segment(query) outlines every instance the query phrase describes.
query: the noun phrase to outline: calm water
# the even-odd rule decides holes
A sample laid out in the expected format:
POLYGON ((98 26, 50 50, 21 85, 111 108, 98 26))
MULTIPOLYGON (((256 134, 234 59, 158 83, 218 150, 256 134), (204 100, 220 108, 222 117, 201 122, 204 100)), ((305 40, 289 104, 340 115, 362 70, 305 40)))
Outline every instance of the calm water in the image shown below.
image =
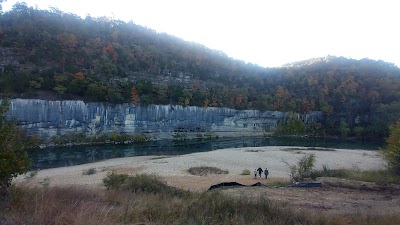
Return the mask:
POLYGON ((82 164, 99 161, 107 159, 136 156, 163 155, 179 155, 197 152, 202 152, 225 148, 255 147, 266 146, 293 146, 316 147, 341 148, 346 149, 361 149, 376 150, 384 145, 382 143, 378 143, 331 139, 316 139, 294 138, 268 138, 226 138, 200 140, 194 140, 179 142, 168 140, 126 145, 81 146, 52 148, 38 150, 30 154, 32 161, 32 169, 40 169, 60 167, 82 164))

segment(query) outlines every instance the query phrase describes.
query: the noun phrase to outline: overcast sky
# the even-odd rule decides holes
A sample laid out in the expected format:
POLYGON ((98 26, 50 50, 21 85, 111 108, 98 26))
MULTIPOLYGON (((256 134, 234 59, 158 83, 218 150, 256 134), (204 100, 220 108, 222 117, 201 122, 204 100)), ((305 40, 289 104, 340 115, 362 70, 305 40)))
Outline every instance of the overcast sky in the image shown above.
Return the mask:
MULTIPOLYGON (((185 40, 200 43, 210 48, 220 50, 234 58, 268 67, 280 66, 286 63, 330 55, 359 59, 363 58, 380 59, 400 66, 400 1, 392 0, 249 0, 197 0, 114 0, 110 1, 94 0, 19 0, 19 2, 25 2, 30 6, 36 6, 44 10, 50 6, 55 7, 65 12, 71 12, 83 17, 89 14, 93 17, 108 16, 126 21, 132 21, 160 32, 164 32, 181 38, 185 40)), ((18 0, 7 0, 3 5, 3 10, 10 9, 18 0)))

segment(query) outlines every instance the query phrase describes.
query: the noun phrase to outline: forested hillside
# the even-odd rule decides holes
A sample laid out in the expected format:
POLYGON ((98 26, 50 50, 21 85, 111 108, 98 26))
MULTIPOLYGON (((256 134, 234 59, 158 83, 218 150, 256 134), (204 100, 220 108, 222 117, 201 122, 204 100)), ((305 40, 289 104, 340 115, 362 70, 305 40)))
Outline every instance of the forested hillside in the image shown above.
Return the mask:
POLYGON ((49 11, 31 8, 20 2, 10 11, 0 14, 0 97, 16 98, 81 99, 87 101, 102 101, 114 103, 159 104, 172 104, 221 107, 240 109, 278 110, 304 113, 310 111, 325 111, 325 121, 321 125, 325 133, 355 135, 360 137, 379 138, 387 135, 387 126, 400 118, 400 69, 393 64, 368 59, 356 60, 339 57, 329 57, 313 59, 291 64, 278 68, 266 68, 232 59, 222 52, 210 49, 200 44, 186 42, 181 39, 134 24, 105 18, 80 17, 53 9, 49 11))

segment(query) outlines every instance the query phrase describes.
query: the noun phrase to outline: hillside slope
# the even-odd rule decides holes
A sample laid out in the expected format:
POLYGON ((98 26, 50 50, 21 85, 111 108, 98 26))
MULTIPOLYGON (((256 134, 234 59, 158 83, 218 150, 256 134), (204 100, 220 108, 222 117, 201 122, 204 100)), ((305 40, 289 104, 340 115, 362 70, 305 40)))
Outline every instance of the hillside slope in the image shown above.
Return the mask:
POLYGON ((104 18, 80 17, 53 9, 49 11, 30 8, 23 3, 17 3, 11 11, 0 14, 0 97, 17 98, 66 99, 120 103, 128 102, 138 104, 178 104, 183 105, 225 107, 237 109, 249 109, 291 111, 302 113, 313 111, 324 111, 326 118, 323 127, 336 133, 348 129, 355 135, 359 133, 372 137, 386 135, 388 125, 400 118, 400 69, 392 64, 368 59, 356 60, 330 56, 289 64, 280 68, 266 68, 232 59, 222 52, 210 49, 202 45, 190 42, 134 24, 104 18))

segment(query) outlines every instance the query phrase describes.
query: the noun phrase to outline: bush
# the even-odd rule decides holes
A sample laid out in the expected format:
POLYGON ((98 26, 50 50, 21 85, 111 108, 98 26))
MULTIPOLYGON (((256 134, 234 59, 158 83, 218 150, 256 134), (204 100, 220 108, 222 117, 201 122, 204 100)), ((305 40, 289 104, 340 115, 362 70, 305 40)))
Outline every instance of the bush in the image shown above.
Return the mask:
POLYGON ((125 174, 119 174, 111 173, 107 175, 106 178, 103 179, 103 183, 106 188, 107 186, 107 189, 120 189, 121 187, 128 178, 129 176, 125 174))
POLYGON ((311 176, 313 169, 315 165, 316 157, 315 159, 315 154, 306 154, 305 156, 300 159, 296 165, 289 165, 289 164, 285 162, 289 167, 290 171, 290 176, 292 181, 297 182, 303 181, 306 178, 311 178, 311 176))
POLYGON ((86 175, 91 175, 96 174, 97 170, 94 168, 90 168, 90 169, 83 171, 83 173, 81 174, 86 175))
POLYGON ((386 140, 387 144, 387 146, 382 152, 384 157, 388 163, 389 169, 393 171, 395 174, 400 175, 400 120, 390 127, 390 132, 389 136, 386 140))
POLYGON ((173 140, 178 141, 186 141, 188 138, 186 133, 179 132, 175 132, 172 136, 173 140))
POLYGON ((146 142, 151 140, 152 139, 143 134, 137 134, 132 137, 132 141, 135 143, 141 143, 146 142))
POLYGON ((11 123, 7 121, 4 114, 7 112, 9 105, 8 101, 2 100, 0 107, 0 198, 4 195, 11 182, 14 177, 27 171, 30 164, 30 160, 28 157, 27 153, 24 149, 23 140, 23 136, 21 132, 16 127, 15 123, 11 123))
POLYGON ((246 169, 242 171, 240 175, 250 175, 251 174, 250 170, 246 169))
POLYGON ((228 174, 229 172, 225 170, 221 170, 221 169, 214 167, 210 167, 203 166, 199 167, 192 167, 187 171, 193 175, 205 176, 209 174, 228 174))
POLYGON ((133 192, 142 193, 160 194, 169 196, 180 197, 185 197, 189 196, 190 192, 178 189, 174 187, 169 186, 165 183, 161 181, 157 176, 153 175, 142 174, 134 176, 129 176, 125 174, 118 174, 113 173, 106 175, 108 176, 102 180, 107 189, 128 190, 133 192))

